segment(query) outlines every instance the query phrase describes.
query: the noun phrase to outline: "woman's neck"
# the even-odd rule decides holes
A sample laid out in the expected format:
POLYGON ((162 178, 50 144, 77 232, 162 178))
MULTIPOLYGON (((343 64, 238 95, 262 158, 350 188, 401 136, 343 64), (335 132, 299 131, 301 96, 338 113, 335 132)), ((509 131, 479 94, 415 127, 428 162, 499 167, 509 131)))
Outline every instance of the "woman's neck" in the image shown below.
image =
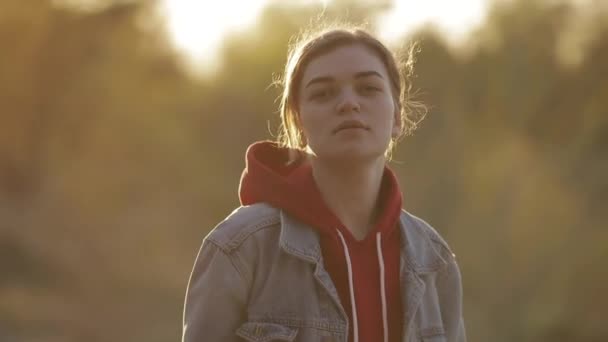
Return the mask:
POLYGON ((371 229, 377 214, 377 202, 386 160, 382 157, 372 162, 360 165, 348 165, 348 166, 323 163, 316 159, 311 160, 314 179, 325 202, 332 211, 351 232, 357 240, 363 240, 371 229))

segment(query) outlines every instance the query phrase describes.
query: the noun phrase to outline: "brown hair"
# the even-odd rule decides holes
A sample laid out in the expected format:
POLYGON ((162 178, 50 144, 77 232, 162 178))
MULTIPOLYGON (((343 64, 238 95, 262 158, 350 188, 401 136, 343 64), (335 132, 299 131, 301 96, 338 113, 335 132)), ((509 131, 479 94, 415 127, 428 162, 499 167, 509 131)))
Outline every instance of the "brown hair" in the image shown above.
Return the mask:
POLYGON ((310 61, 319 56, 342 46, 354 44, 361 44, 369 49, 378 56, 388 71, 394 103, 400 114, 401 131, 398 137, 391 140, 386 154, 389 158, 396 141, 400 138, 413 132, 426 114, 426 106, 411 99, 411 86, 410 79, 413 74, 414 57, 417 47, 415 43, 411 45, 401 65, 397 64, 397 58, 383 43, 366 31, 360 28, 341 25, 341 27, 325 29, 319 32, 308 32, 290 46, 288 57, 283 76, 279 81, 283 89, 280 105, 281 124, 278 139, 279 146, 302 150, 307 146, 298 123, 297 115, 298 99, 297 95, 303 72, 310 61))

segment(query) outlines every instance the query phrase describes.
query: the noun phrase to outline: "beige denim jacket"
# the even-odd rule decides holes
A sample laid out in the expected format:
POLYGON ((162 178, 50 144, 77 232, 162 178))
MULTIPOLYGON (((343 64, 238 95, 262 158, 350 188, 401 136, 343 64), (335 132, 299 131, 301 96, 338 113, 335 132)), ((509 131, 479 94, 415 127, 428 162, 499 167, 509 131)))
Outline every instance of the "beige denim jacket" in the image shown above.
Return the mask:
MULTIPOLYGON (((296 341, 309 342, 348 341, 348 318, 341 304, 335 287, 324 265, 317 232, 279 209, 262 203, 238 208, 205 237, 191 273, 185 300, 182 342, 257 341, 296 341)), ((455 259, 447 244, 429 224, 403 210, 400 219, 400 227, 402 235, 400 280, 404 318, 402 340, 406 342, 423 341, 466 341, 462 314, 462 296, 461 275, 455 259)))

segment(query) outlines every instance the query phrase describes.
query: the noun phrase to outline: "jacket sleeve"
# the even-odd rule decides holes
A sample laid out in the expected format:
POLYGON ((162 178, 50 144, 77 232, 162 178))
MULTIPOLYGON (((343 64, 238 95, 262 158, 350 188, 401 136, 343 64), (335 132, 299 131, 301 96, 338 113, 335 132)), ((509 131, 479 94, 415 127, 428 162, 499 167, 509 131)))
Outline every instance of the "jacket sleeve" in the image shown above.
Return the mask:
POLYGON ((211 241, 205 238, 197 257, 191 274, 186 292, 183 317, 183 323, 182 342, 196 342, 237 341, 236 330, 245 321, 248 286, 242 269, 236 255, 228 254, 211 241))
POLYGON ((442 317, 447 342, 466 342, 466 335, 462 310, 462 284, 460 271, 454 256, 450 253, 448 264, 441 277, 438 286, 438 291, 440 303, 442 310, 442 317))

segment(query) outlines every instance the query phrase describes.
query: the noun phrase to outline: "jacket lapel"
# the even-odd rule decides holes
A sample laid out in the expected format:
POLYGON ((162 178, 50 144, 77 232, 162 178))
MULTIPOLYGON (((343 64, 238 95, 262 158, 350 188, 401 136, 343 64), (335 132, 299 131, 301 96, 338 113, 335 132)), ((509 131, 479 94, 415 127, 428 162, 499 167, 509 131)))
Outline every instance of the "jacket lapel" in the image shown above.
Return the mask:
POLYGON ((335 286, 329 274, 324 266, 318 233, 310 227, 292 218, 283 211, 281 211, 281 222, 280 247, 288 253, 307 262, 311 263, 315 265, 314 277, 319 284, 327 293, 332 300, 338 312, 340 312, 345 320, 347 320, 347 315, 342 306, 335 286))
POLYGON ((401 240, 401 261, 400 274, 402 299, 402 308, 404 316, 404 322, 402 334, 402 340, 406 341, 415 336, 415 316, 422 302, 426 288, 426 284, 421 276, 423 274, 435 273, 445 262, 437 253, 432 245, 427 233, 424 230, 407 212, 403 211, 400 218, 401 240))

